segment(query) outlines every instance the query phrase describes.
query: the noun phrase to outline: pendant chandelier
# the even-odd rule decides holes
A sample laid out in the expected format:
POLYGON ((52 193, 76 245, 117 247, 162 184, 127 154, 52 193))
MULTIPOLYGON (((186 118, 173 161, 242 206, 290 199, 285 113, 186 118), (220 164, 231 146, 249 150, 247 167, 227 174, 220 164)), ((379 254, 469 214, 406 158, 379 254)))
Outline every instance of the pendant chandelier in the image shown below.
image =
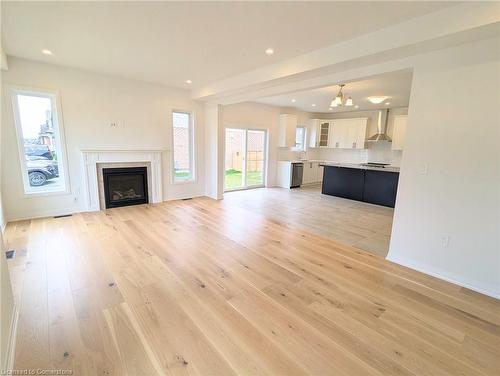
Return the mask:
POLYGON ((351 97, 346 97, 343 92, 343 87, 344 89, 345 84, 340 84, 339 86, 340 88, 338 93, 336 97, 332 99, 330 106, 330 107, 347 106, 353 106, 353 101, 351 97))

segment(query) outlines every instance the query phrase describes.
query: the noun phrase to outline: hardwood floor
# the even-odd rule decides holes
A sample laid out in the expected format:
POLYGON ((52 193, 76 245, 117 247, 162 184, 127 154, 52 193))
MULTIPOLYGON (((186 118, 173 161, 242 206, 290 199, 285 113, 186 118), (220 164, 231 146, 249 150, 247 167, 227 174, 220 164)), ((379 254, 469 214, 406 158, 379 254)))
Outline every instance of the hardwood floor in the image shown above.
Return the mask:
POLYGON ((388 254, 394 209, 322 194, 320 184, 311 186, 305 186, 298 189, 268 188, 229 192, 225 194, 224 199, 234 205, 262 214, 267 218, 279 223, 283 223, 292 228, 304 229, 310 232, 381 256, 385 258, 388 254))
POLYGON ((499 301, 393 264, 380 257, 342 245, 330 239, 277 222, 225 200, 221 202, 202 198, 192 200, 121 208, 63 218, 50 218, 10 223, 6 232, 7 245, 18 253, 9 264, 20 312, 15 367, 19 369, 72 369, 75 375, 376 375, 498 375, 500 371, 500 305, 499 301))

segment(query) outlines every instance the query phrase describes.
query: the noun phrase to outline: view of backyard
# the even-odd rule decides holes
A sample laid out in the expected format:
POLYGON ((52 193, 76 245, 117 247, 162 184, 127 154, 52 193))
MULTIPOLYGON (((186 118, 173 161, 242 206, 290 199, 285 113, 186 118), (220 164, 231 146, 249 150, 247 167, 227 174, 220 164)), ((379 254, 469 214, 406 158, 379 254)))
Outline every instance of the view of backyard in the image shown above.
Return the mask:
MULTIPOLYGON (((234 170, 235 169, 230 169, 225 171, 225 189, 234 189, 243 187, 242 175, 242 171, 234 170)), ((262 175, 262 171, 250 171, 246 173, 247 177, 247 186, 262 185, 263 179, 262 175)))
POLYGON ((189 179, 191 174, 190 173, 189 171, 181 170, 182 171, 176 170, 174 171, 176 180, 189 179))
POLYGON ((250 187, 260 186, 264 184, 265 138, 265 132, 258 130, 234 129, 226 129, 225 160, 225 166, 224 189, 229 190, 250 187))

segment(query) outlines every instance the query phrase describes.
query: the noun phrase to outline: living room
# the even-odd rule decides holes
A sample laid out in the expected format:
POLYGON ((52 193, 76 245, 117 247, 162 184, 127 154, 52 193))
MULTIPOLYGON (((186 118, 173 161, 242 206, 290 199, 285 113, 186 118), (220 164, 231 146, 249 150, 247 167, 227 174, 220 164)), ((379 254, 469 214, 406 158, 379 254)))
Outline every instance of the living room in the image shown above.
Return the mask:
POLYGON ((2 88, 1 153, 2 301, 1 372, 45 371, 72 374, 160 375, 177 373, 212 374, 495 374, 499 373, 500 223, 500 115, 499 2, 92 2, 6 2, 2 2, 1 84, 2 88), (397 185, 387 205, 327 192, 325 168, 356 168, 366 185, 368 173, 380 167, 352 166, 368 162, 385 162, 398 168, 397 185), (310 185, 297 188, 280 184, 279 163, 288 162, 286 183, 293 182, 293 162, 316 169, 310 185), (348 147, 339 147, 335 138, 354 119, 366 119, 360 141, 349 138, 348 147), (394 116, 405 116, 404 150, 395 148, 394 116), (377 104, 366 100, 373 96, 385 97, 377 104), (326 122, 330 133, 322 143, 326 122), (380 145, 371 141, 388 136, 380 145))

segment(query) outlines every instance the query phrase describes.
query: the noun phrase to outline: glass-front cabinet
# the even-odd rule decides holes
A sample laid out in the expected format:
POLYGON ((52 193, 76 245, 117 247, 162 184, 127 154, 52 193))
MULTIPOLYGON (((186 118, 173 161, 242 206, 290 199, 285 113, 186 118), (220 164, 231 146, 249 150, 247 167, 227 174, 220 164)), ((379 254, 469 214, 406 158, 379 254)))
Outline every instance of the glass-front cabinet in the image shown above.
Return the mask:
POLYGON ((319 127, 319 133, 318 146, 321 147, 328 147, 330 128, 330 122, 328 121, 321 121, 319 127))

